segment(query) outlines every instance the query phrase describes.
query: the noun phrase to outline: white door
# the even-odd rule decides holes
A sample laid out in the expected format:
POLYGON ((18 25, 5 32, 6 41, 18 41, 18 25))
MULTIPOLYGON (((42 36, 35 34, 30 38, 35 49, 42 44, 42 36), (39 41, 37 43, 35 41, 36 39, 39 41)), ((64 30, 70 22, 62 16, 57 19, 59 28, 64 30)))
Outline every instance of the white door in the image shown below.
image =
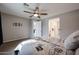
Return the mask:
POLYGON ((33 21, 33 37, 41 37, 41 21, 33 21))

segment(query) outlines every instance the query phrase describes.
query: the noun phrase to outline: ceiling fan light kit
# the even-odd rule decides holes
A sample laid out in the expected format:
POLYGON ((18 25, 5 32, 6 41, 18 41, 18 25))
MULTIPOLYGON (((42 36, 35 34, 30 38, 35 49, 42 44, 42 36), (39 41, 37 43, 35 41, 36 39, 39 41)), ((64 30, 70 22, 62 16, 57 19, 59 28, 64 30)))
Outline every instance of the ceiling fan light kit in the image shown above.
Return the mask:
POLYGON ((38 17, 38 14, 34 14, 35 17, 38 17))

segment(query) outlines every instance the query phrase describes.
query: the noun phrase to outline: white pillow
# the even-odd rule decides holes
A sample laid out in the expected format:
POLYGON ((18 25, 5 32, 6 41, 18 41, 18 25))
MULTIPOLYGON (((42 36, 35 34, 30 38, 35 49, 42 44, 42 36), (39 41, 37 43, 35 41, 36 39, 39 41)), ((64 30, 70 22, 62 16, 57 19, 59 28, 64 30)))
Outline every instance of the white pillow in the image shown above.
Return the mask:
POLYGON ((79 47, 79 31, 75 31, 77 32, 73 32, 70 36, 69 34, 69 37, 65 40, 64 45, 66 49, 75 49, 79 47))

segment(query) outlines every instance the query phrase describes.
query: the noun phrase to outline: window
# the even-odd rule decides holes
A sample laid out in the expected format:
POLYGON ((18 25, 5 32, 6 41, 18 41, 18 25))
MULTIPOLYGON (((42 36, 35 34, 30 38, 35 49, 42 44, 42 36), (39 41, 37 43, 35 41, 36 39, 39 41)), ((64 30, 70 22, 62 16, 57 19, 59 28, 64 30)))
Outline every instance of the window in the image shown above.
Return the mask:
POLYGON ((55 19, 50 19, 49 22, 49 37, 60 38, 59 33, 60 23, 60 19, 58 18, 53 18, 55 19))

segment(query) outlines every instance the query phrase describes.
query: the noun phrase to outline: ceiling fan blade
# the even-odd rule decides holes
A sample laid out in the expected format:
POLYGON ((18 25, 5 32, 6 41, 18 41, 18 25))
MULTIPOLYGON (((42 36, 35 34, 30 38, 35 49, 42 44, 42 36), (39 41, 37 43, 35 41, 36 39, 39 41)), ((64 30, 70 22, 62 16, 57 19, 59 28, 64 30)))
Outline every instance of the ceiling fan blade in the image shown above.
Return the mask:
POLYGON ((31 6, 27 3, 23 3, 24 7, 30 10, 34 11, 35 10, 29 7, 31 6))
POLYGON ((33 17, 33 15, 32 15, 28 17, 33 17))
POLYGON ((46 13, 40 13, 40 15, 49 15, 46 13))
POLYGON ((33 12, 25 11, 23 12, 34 14, 33 12))
POLYGON ((29 4, 25 3, 24 2, 24 6, 29 6, 29 4))

